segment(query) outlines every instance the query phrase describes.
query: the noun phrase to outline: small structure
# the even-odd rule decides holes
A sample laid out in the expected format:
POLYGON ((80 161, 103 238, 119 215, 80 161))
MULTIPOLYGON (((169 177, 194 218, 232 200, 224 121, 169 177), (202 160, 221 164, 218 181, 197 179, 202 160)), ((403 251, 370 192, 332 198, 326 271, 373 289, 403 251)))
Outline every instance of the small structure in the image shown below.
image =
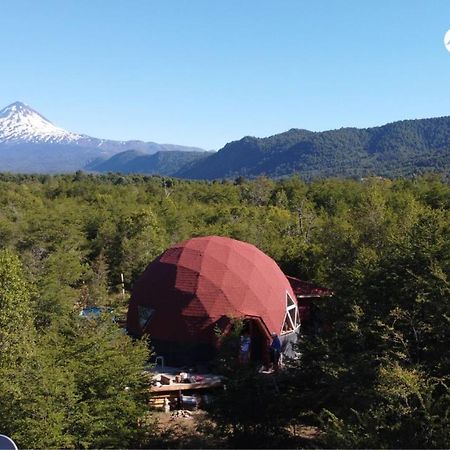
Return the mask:
POLYGON ((297 300, 290 283, 274 260, 251 244, 225 237, 208 236, 189 239, 168 249, 151 263, 134 285, 127 317, 127 329, 130 334, 138 337, 148 333, 157 355, 163 355, 166 364, 180 366, 209 361, 214 355, 218 345, 217 330, 226 334, 235 318, 244 320, 251 336, 251 360, 261 361, 265 360, 272 333, 278 333, 283 344, 283 351, 289 352, 292 343, 296 341, 300 325, 300 318, 297 300))
POLYGON ((309 282, 303 281, 294 277, 287 276, 297 300, 300 318, 302 325, 304 331, 308 331, 304 329, 305 324, 307 329, 316 329, 321 326, 322 318, 319 310, 316 305, 318 299, 326 297, 330 297, 333 295, 333 291, 327 288, 321 287, 309 282))

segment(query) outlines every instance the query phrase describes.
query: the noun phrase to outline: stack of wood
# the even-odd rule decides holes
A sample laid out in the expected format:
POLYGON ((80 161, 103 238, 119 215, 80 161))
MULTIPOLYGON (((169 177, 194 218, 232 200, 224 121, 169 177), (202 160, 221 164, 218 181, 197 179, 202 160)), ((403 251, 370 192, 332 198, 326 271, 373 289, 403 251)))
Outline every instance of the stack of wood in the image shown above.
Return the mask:
POLYGON ((172 411, 171 415, 171 419, 173 420, 181 418, 191 419, 192 417, 192 412, 188 410, 180 410, 182 409, 178 410, 172 411))

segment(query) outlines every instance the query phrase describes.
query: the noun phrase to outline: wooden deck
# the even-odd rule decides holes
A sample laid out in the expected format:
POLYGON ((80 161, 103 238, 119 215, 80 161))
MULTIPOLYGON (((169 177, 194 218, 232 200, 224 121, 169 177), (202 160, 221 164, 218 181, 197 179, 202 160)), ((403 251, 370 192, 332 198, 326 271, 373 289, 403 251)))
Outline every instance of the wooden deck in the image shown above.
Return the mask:
POLYGON ((223 380, 218 377, 217 379, 211 379, 197 382, 187 383, 175 383, 165 385, 157 386, 150 386, 150 392, 158 393, 179 391, 196 390, 213 388, 223 386, 223 380))

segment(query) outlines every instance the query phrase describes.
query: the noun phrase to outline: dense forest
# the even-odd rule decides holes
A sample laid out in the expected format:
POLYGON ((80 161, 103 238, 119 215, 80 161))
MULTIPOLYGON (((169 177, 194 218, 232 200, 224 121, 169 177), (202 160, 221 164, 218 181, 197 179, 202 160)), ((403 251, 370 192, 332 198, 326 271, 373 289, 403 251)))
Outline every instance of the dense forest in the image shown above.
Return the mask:
POLYGON ((320 132, 296 129, 264 138, 248 137, 229 143, 215 154, 180 169, 174 176, 193 179, 218 179, 237 176, 254 177, 262 175, 277 177, 290 175, 297 171, 304 180, 331 177, 348 177, 357 178, 371 176, 395 177, 414 176, 433 171, 449 173, 450 165, 450 117, 398 121, 377 127, 363 129, 353 128, 345 128, 320 132))
MULTIPOLYGON (((190 181, 154 176, 88 175, 80 172, 70 175, 0 175, 0 433, 12 436, 21 448, 142 448, 163 446, 152 411, 148 410, 147 382, 142 370, 151 354, 146 341, 132 341, 107 314, 94 321, 78 316, 83 307, 91 305, 112 306, 117 311, 126 311, 127 296, 121 296, 120 273, 124 274, 126 292, 148 263, 170 245, 193 236, 221 235, 251 242, 275 259, 287 274, 332 288, 335 296, 320 301, 318 306, 327 325, 314 333, 304 334, 299 343, 301 358, 289 362, 279 376, 277 394, 260 396, 258 375, 250 369, 228 368, 228 385, 208 411, 210 421, 197 424, 208 439, 206 447, 244 447, 449 448, 450 437, 450 186, 436 176, 391 180, 371 177, 360 181, 328 179, 306 183, 296 176, 276 181, 262 177, 249 181, 242 178, 213 182, 190 181), (311 426, 317 432, 307 440, 300 431, 311 426)), ((187 447, 188 442, 171 442, 170 447, 187 447)))

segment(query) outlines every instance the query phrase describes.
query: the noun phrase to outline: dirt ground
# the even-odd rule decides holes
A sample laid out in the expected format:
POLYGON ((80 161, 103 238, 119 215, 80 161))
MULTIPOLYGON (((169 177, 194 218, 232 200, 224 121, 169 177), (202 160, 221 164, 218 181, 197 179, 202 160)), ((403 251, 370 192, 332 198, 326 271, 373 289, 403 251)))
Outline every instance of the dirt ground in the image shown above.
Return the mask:
MULTIPOLYGON (((209 419, 207 412, 200 410, 195 411, 171 411, 170 413, 154 412, 152 417, 157 421, 155 433, 152 440, 152 448, 190 449, 195 448, 199 449, 206 448, 210 449, 219 448, 226 448, 227 442, 218 440, 217 433, 213 433, 215 424, 209 419)), ((314 441, 317 437, 319 432, 316 427, 297 426, 289 429, 289 433, 298 443, 303 442, 302 447, 311 448, 315 448, 314 441)))
POLYGON ((170 413, 154 412, 153 417, 157 421, 156 430, 156 435, 154 435, 154 442, 152 446, 156 448, 223 448, 222 443, 217 441, 217 437, 213 438, 210 432, 215 425, 210 421, 207 412, 200 410, 194 411, 182 411, 182 414, 178 411, 171 411, 170 413))

